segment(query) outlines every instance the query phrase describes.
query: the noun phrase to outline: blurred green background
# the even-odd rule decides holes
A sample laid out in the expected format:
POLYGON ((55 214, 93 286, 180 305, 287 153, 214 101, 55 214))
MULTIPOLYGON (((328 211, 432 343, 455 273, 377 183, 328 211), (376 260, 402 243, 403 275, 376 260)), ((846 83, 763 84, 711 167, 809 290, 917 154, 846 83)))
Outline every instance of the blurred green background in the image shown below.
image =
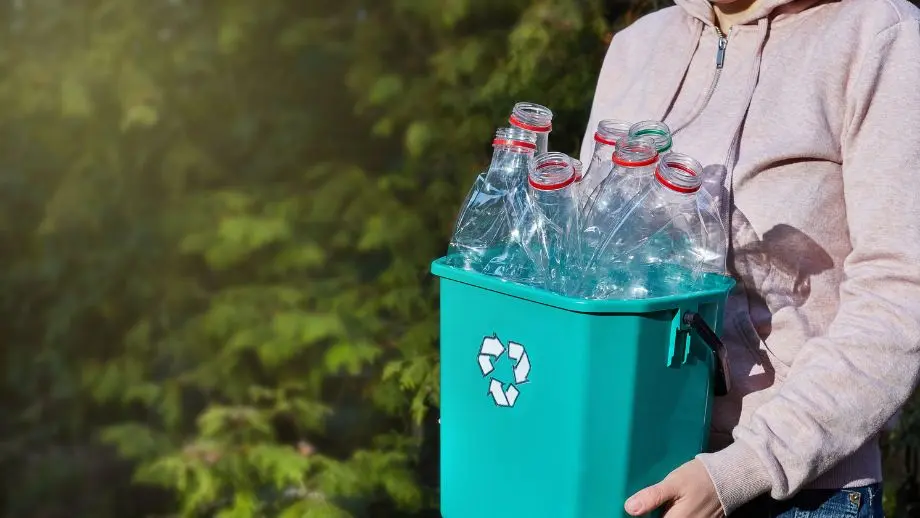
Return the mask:
MULTIPOLYGON (((0 476, 4 518, 261 517, 438 517, 437 447, 438 364, 437 285, 428 273, 429 262, 443 253, 457 208, 474 177, 489 161, 492 131, 505 123, 515 100, 547 104, 557 113, 552 148, 576 155, 601 62, 612 32, 667 1, 562 0, 6 0, 0 6, 0 212, 3 379, 0 412, 0 476)), ((903 489, 907 447, 918 442, 920 423, 909 408, 898 431, 886 438, 889 511, 903 517, 916 491, 903 489)))

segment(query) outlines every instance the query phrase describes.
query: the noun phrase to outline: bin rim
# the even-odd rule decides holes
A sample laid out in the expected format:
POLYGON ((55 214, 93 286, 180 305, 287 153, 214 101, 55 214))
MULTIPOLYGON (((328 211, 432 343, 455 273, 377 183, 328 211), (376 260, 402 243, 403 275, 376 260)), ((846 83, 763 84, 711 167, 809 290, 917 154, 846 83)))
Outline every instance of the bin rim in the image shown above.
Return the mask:
POLYGON ((447 265, 445 256, 431 262, 431 273, 439 278, 453 281, 572 312, 592 314, 636 314, 678 309, 689 305, 724 300, 736 283, 731 277, 714 274, 706 274, 720 277, 719 282, 724 283, 722 287, 699 291, 683 295, 631 300, 590 300, 564 296, 542 289, 506 281, 496 277, 447 265))

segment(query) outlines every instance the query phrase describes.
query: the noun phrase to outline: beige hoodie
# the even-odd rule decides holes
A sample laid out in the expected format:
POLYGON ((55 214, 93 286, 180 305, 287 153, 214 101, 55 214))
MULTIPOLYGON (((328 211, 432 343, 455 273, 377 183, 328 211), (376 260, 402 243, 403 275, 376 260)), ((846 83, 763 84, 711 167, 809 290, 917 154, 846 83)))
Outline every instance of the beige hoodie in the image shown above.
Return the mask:
POLYGON ((729 346, 734 393, 716 401, 711 448, 717 452, 700 455, 714 482, 727 513, 766 491, 781 500, 804 488, 838 488, 865 485, 882 479, 877 434, 911 394, 920 373, 920 24, 918 11, 904 0, 841 0, 834 2, 766 0, 728 34, 720 70, 717 66, 719 39, 707 0, 677 0, 678 5, 647 16, 615 35, 602 68, 581 159, 590 162, 593 131, 600 119, 665 120, 675 132, 675 150, 693 155, 704 164, 707 183, 715 185, 732 228, 730 270, 740 281, 726 311, 725 338, 729 346))

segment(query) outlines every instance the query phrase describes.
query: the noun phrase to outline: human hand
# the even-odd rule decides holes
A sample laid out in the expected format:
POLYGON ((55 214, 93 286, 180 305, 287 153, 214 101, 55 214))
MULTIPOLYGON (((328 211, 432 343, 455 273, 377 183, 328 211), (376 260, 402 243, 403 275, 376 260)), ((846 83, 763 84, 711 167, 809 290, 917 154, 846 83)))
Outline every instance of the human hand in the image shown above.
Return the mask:
POLYGON ((717 492, 707 471, 700 460, 692 460, 671 472, 664 480, 640 491, 626 501, 625 510, 630 516, 641 516, 660 508, 664 508, 663 518, 724 518, 725 514, 719 500, 717 492))

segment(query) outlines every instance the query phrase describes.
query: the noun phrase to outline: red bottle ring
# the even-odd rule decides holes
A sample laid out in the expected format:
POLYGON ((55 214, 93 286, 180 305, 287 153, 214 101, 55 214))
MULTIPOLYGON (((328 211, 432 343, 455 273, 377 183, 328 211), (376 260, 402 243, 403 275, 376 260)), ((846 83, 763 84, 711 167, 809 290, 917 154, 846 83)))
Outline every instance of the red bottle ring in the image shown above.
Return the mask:
POLYGON ((612 159, 613 163, 619 166, 626 167, 643 167, 651 165, 655 163, 658 159, 658 154, 646 160, 636 161, 631 161, 619 158, 615 154, 612 159))
MULTIPOLYGON (((656 171, 655 175, 657 180, 666 187, 674 191, 686 194, 695 193, 700 189, 700 186, 692 187, 685 187, 673 184, 665 178, 663 176, 660 171, 660 166, 656 171)), ((691 169, 681 164, 675 163, 669 163, 668 166, 674 168, 679 169, 693 176, 697 176, 697 173, 691 169)))
POLYGON ((513 115, 509 119, 510 124, 525 130, 541 133, 546 133, 552 131, 552 125, 540 126, 531 125, 523 122, 518 119, 513 115))
POLYGON ((599 143, 612 146, 616 146, 616 142, 614 141, 609 140, 605 138, 598 133, 595 133, 594 138, 595 141, 599 143))
POLYGON ((536 150, 537 146, 533 143, 523 141, 502 139, 493 139, 493 147, 503 146, 514 147, 518 147, 527 149, 532 150, 536 150))
POLYGON ((576 176, 573 170, 573 174, 565 181, 554 184, 546 185, 535 183, 532 178, 529 178, 529 182, 532 187, 538 190, 545 191, 551 191, 561 189, 566 187, 570 185, 576 181, 576 176))

